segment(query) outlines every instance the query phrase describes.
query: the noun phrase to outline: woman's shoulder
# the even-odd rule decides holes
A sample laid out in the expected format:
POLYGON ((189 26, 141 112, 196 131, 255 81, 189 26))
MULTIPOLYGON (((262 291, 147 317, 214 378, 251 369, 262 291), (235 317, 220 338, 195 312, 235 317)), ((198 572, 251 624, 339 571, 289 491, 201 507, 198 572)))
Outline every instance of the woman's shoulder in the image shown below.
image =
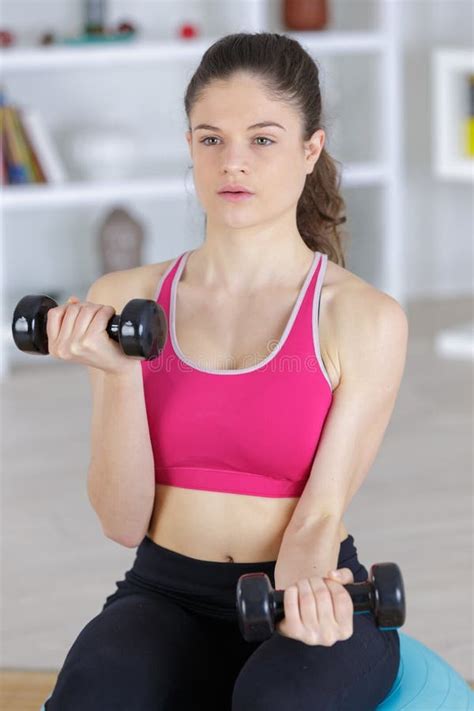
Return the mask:
POLYGON ((113 306, 117 314, 122 312, 122 308, 133 298, 154 299, 159 281, 177 257, 171 259, 161 262, 147 264, 127 269, 108 272, 100 276, 91 286, 88 293, 88 300, 113 306))
POLYGON ((333 369, 335 381, 339 382, 342 370, 342 361, 347 359, 355 349, 356 341, 363 337, 369 338, 379 323, 388 319, 399 320, 406 320, 406 315, 398 301, 391 296, 340 265, 328 260, 321 295, 321 303, 319 323, 321 338, 330 365, 333 369))
POLYGON ((142 294, 140 298, 154 299, 156 289, 161 278, 177 258, 176 256, 168 260, 162 262, 152 263, 140 266, 130 270, 129 279, 136 289, 141 289, 142 294))
POLYGON ((352 319, 356 310, 362 318, 366 313, 370 318, 371 306, 376 307, 381 304, 392 302, 398 303, 394 298, 344 267, 328 260, 322 290, 324 294, 327 306, 332 309, 334 317, 352 319))

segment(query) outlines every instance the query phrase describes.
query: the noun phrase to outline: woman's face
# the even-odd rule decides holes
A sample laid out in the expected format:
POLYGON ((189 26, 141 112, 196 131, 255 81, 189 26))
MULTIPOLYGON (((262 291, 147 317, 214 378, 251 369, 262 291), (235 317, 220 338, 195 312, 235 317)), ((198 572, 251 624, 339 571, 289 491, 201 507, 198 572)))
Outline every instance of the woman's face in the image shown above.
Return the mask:
POLYGON ((283 101, 271 101, 265 94, 258 80, 241 73, 224 82, 214 82, 194 106, 190 118, 191 131, 185 132, 193 163, 194 182, 197 196, 207 216, 207 221, 214 226, 241 227, 271 220, 286 212, 296 215, 296 206, 303 190, 307 174, 311 173, 324 145, 324 131, 320 129, 304 144, 301 139, 300 120, 295 110, 283 101), (218 192, 226 183, 239 183, 254 193, 252 197, 238 202, 230 202, 219 196, 218 192), (265 121, 274 122, 283 126, 250 127, 254 124, 265 121), (198 128, 200 124, 212 125, 213 129, 198 128))

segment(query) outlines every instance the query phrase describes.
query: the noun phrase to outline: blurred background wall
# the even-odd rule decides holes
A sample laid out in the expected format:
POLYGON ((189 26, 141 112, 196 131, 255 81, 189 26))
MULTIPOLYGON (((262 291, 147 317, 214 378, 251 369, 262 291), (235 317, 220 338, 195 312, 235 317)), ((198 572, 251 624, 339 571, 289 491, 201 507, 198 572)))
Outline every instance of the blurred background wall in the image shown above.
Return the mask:
MULTIPOLYGON (((84 5, 77 0, 3 0, 0 25, 15 33, 16 45, 1 50, 3 99, 39 121, 54 182, 42 185, 3 185, 1 206, 2 254, 1 278, 2 334, 2 668, 58 669, 79 631, 95 615, 133 561, 134 552, 105 539, 87 498, 86 479, 89 460, 90 394, 85 368, 23 353, 11 341, 11 317, 15 303, 26 293, 46 293, 63 303, 71 293, 84 299, 88 286, 103 272, 98 233, 113 208, 124 208, 144 234, 142 263, 163 261, 201 243, 205 218, 192 190, 192 175, 185 137, 184 92, 200 57, 191 44, 201 40, 203 50, 220 35, 238 31, 284 31, 280 1, 109 1, 108 25, 133 22, 138 50, 129 42, 115 43, 113 59, 105 60, 100 46, 75 47, 65 44, 56 59, 46 59, 38 38, 48 32, 58 39, 80 35, 84 5), (186 37, 185 23, 198 30, 194 38, 186 37)), ((398 299, 409 315, 410 339, 406 371, 393 417, 372 471, 346 518, 365 566, 384 559, 397 561, 404 573, 408 603, 405 630, 438 652, 466 678, 472 679, 472 354, 473 228, 473 156, 464 155, 461 141, 447 168, 438 155, 443 138, 433 106, 439 77, 433 73, 435 51, 465 52, 469 62, 452 77, 453 86, 472 73, 473 5, 469 0, 331 0, 329 25, 316 33, 294 32, 320 64, 328 150, 342 165, 350 242, 346 268, 398 299)), ((460 101, 456 121, 466 126, 468 98, 463 110, 460 101)))

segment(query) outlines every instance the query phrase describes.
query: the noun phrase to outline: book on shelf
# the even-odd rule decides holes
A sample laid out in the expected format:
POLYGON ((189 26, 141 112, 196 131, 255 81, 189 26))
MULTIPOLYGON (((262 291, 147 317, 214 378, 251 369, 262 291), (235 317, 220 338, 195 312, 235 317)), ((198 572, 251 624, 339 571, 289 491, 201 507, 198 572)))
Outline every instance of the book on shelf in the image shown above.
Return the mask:
POLYGON ((466 78, 467 84, 467 101, 468 107, 467 116, 463 121, 463 127, 464 131, 463 135, 465 155, 469 158, 474 158, 474 74, 470 73, 466 78))
POLYGON ((41 113, 35 109, 28 107, 21 110, 21 115, 28 134, 33 144, 46 177, 46 182, 53 183, 64 183, 67 178, 66 174, 60 154, 46 126, 41 113))
POLYGON ((29 107, 23 108, 7 103, 2 99, 0 106, 1 148, 1 182, 5 185, 13 185, 45 183, 63 183, 66 179, 65 171, 59 153, 39 111, 29 107))

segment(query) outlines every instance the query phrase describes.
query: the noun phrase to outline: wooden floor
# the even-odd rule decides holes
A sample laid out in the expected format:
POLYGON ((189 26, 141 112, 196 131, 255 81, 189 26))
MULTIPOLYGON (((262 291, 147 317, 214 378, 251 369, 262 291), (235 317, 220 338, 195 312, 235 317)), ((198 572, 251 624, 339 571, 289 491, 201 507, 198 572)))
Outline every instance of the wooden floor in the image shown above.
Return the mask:
MULTIPOLYGON (((56 682, 57 676, 57 672, 28 672, 5 670, 0 670, 0 708, 6 711, 40 711, 44 702, 49 696, 56 682)), ((474 688, 474 682, 469 682, 472 690, 474 688)))
POLYGON ((57 677, 57 672, 27 672, 8 670, 0 670, 0 708, 6 711, 39 711, 47 698, 49 697, 55 685, 57 677))
MULTIPOLYGON (((0 708, 6 711, 40 711, 44 702, 49 696, 56 682, 57 676, 57 672, 28 672, 5 670, 0 670, 0 708)), ((474 682, 469 682, 472 690, 474 688, 474 682)))

